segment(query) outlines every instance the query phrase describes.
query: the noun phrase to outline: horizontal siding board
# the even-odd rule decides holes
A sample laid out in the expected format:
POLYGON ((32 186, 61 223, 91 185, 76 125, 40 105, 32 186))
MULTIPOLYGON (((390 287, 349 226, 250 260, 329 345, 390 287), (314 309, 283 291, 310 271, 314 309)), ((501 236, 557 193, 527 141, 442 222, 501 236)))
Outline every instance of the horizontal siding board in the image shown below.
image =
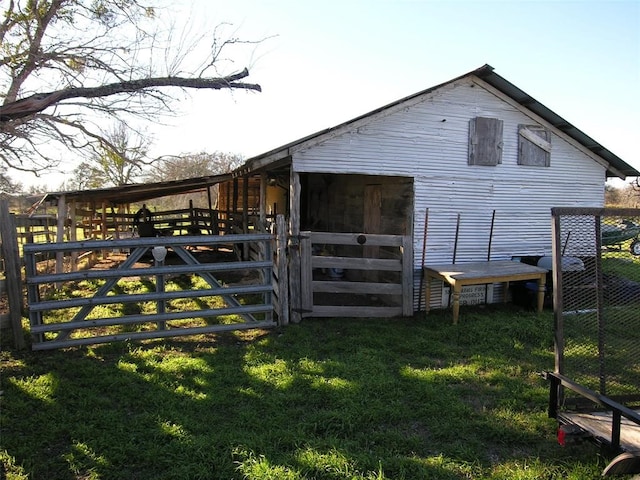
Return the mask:
MULTIPOLYGON (((429 208, 429 219, 425 262, 433 264, 452 261, 455 244, 455 227, 458 212, 461 216, 456 260, 460 262, 486 260, 492 211, 496 213, 491 249, 491 259, 509 259, 515 256, 547 255, 551 253, 551 208, 561 206, 603 206, 605 169, 559 132, 551 130, 551 155, 549 167, 518 165, 518 125, 537 125, 537 116, 527 114, 493 92, 468 79, 462 79, 426 95, 422 100, 384 116, 377 116, 368 123, 361 123, 351 130, 305 150, 297 151, 293 157, 293 168, 298 172, 338 173, 413 177, 414 181, 414 269, 420 270, 425 212, 429 208), (503 121, 502 164, 495 166, 468 165, 469 120, 476 117, 496 118, 503 121)), ((414 275, 414 306, 419 295, 419 275, 414 275)))

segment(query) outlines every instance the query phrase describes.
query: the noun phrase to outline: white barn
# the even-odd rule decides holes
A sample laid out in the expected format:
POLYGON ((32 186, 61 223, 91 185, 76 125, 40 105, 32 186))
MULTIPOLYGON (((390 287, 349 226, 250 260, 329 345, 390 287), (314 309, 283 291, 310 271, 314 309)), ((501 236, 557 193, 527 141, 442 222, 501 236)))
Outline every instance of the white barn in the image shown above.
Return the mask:
MULTIPOLYGON (((273 213, 285 213, 292 242, 290 253, 296 256, 296 240, 302 232, 346 233, 367 235, 372 234, 408 236, 412 243, 400 249, 413 251, 402 275, 412 271, 410 286, 406 281, 401 294, 411 298, 409 310, 405 305, 401 314, 406 315, 425 305, 420 287, 423 264, 499 260, 551 254, 551 207, 603 207, 605 177, 639 176, 640 172, 485 65, 477 70, 405 98, 337 126, 309 136, 248 160, 235 174, 236 182, 245 179, 245 191, 253 181, 260 193, 259 211, 263 220, 273 213)), ((291 261, 292 315, 339 315, 340 311, 315 308, 322 291, 333 296, 335 305, 341 304, 335 280, 321 288, 322 261, 307 267, 304 257, 291 261), (305 278, 313 282, 318 288, 305 294, 305 278), (297 295, 303 296, 296 306, 297 295)), ((356 245, 341 247, 346 257, 393 258, 391 249, 363 244, 364 251, 355 251, 356 245)), ((373 282, 394 282, 381 273, 373 275, 373 282)), ((430 305, 439 306, 441 295, 431 297, 430 305)), ((316 260, 322 245, 315 245, 312 255, 316 260)), ((327 244, 327 236, 313 243, 327 244)), ((341 275, 340 281, 350 280, 349 275, 341 275)), ((329 256, 339 256, 334 247, 329 256)), ((356 312, 344 310, 345 317, 356 312)), ((371 283, 371 273, 363 279, 371 283)))

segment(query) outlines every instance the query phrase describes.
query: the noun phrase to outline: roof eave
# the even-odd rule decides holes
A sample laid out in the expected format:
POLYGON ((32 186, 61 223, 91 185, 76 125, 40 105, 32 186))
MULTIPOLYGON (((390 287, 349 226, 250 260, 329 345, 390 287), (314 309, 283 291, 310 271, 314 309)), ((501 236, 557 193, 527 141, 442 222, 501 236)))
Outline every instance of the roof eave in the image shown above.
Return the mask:
POLYGON ((579 143, 591 152, 603 160, 606 170, 607 177, 616 177, 623 178, 640 176, 640 172, 625 162, 603 146, 535 99, 499 75, 494 72, 494 68, 486 64, 481 67, 470 72, 443 83, 411 95, 338 125, 312 134, 279 147, 249 159, 239 168, 234 172, 234 176, 248 174, 267 167, 273 162, 277 162, 289 156, 302 146, 314 141, 319 142, 324 137, 343 130, 355 123, 435 90, 469 76, 476 76, 534 113, 579 143))
POLYGON ((634 168, 588 135, 507 80, 494 72, 492 67, 485 65, 472 73, 515 101, 531 111, 568 136, 576 141, 589 151, 603 159, 607 169, 606 173, 607 177, 616 177, 623 178, 640 176, 640 171, 634 168))

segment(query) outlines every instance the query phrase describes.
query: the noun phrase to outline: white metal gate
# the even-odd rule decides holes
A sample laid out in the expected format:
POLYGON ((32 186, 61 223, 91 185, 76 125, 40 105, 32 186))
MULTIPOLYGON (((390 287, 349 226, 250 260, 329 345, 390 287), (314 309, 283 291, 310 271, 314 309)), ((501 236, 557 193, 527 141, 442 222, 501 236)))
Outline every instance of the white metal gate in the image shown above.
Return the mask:
POLYGON ((29 313, 34 350, 38 350, 118 341, 180 336, 241 329, 274 327, 277 323, 274 317, 273 259, 272 248, 275 236, 270 234, 247 234, 216 236, 202 235, 40 244, 28 244, 24 246, 29 313), (106 249, 130 252, 124 261, 115 268, 86 270, 64 273, 39 272, 36 257, 40 252, 98 252, 106 249), (204 261, 193 251, 194 247, 208 249, 227 248, 231 251, 234 244, 246 244, 254 242, 262 244, 263 258, 246 261, 204 261), (206 282, 206 288, 167 288, 166 281, 179 276, 198 276, 206 282), (95 283, 95 290, 91 296, 75 297, 72 289, 66 288, 66 295, 56 295, 65 287, 82 281, 95 283), (140 293, 123 292, 120 280, 133 277, 143 280, 150 288, 140 293), (222 282, 218 279, 223 272, 249 272, 237 283, 222 282), (65 309, 70 312, 63 321, 51 314, 65 309), (196 300, 199 308, 184 309, 185 300, 196 300), (171 265, 160 256, 168 252, 172 259, 171 265), (147 263, 140 263, 146 257, 147 263))

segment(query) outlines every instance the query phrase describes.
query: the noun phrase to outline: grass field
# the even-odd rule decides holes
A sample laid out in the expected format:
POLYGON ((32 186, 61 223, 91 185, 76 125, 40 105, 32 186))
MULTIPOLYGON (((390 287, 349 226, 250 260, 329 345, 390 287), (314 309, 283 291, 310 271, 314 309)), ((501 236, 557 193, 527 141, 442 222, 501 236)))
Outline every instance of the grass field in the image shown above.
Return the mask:
POLYGON ((509 479, 597 479, 606 462, 592 443, 561 448, 555 441, 555 421, 546 417, 548 389, 538 372, 553 368, 552 313, 537 314, 507 307, 463 309, 460 325, 452 325, 449 312, 437 312, 406 319, 355 319, 309 320, 280 329, 183 338, 178 340, 123 343, 49 352, 2 351, 2 400, 0 464, 7 479, 509 479))

